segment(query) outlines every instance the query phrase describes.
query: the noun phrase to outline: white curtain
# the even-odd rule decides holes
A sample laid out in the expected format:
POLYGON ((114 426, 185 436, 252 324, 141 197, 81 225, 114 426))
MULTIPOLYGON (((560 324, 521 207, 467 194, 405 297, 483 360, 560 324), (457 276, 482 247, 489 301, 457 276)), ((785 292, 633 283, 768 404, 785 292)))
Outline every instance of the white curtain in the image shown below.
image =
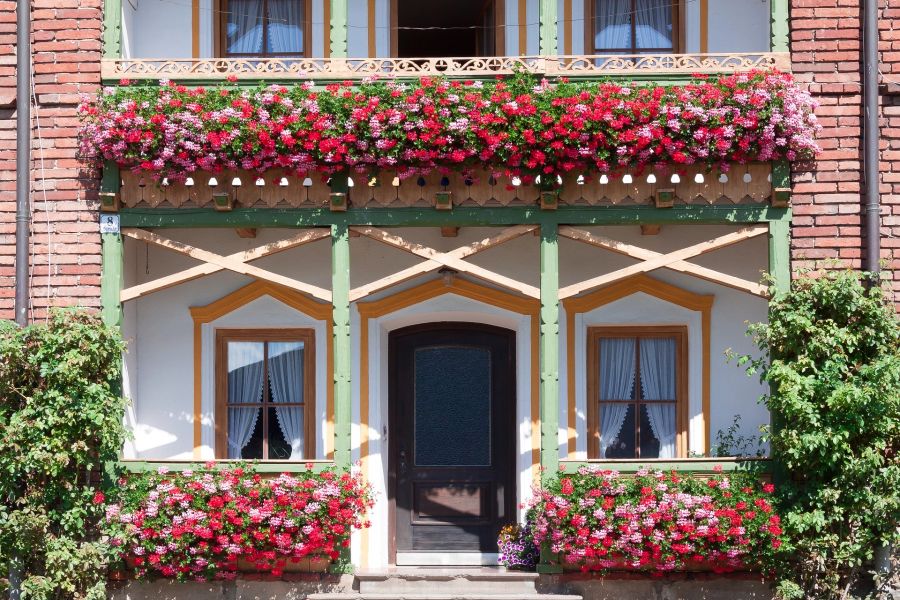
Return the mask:
POLYGON ((267 51, 271 54, 303 52, 303 0, 268 0, 268 46, 267 51))
MULTIPOLYGON (((272 401, 277 404, 284 403, 304 403, 303 392, 304 350, 302 344, 294 342, 270 342, 269 347, 269 376, 272 394, 272 401)), ((304 421, 303 406, 276 406, 276 415, 280 430, 291 447, 290 461, 303 459, 304 435, 304 421)))
POLYGON ((263 0, 229 0, 227 7, 229 13, 227 28, 227 47, 229 53, 254 54, 262 53, 263 31, 263 0))
POLYGON ((642 395, 645 400, 668 400, 674 402, 645 404, 651 426, 660 443, 659 458, 674 458, 676 433, 675 415, 676 385, 676 342, 674 338, 646 338, 640 340, 640 362, 642 395))
POLYGON ((600 458, 606 457, 607 448, 617 440, 630 405, 626 402, 603 402, 607 400, 631 400, 635 374, 635 338, 600 338, 599 364, 600 438, 600 458))
POLYGON ((635 34, 636 48, 672 48, 672 0, 638 0, 635 15, 635 34))
POLYGON ((632 45, 631 34, 631 27, 632 11, 631 0, 595 0, 595 33, 594 47, 601 50, 614 49, 630 49, 632 45))
MULTIPOLYGON (((262 401, 264 371, 263 356, 263 344, 254 342, 229 342, 228 347, 228 362, 227 387, 229 404, 256 404, 262 401)), ((242 451, 250 441, 260 413, 261 408, 249 406, 228 406, 228 459, 238 459, 242 457, 242 451)))

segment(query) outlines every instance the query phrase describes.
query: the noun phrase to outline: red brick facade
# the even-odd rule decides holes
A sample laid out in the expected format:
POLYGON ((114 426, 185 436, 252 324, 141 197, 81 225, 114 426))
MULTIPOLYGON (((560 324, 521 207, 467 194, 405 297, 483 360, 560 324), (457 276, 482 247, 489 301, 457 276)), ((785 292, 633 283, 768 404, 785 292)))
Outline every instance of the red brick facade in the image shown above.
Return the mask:
MULTIPOLYGON (((98 87, 102 20, 101 0, 33 0, 33 50, 37 106, 33 108, 32 251, 32 318, 41 318, 47 305, 99 305, 100 245, 96 221, 98 173, 87 171, 77 157, 77 103, 81 93, 92 92, 98 87)), ((861 166, 861 124, 862 104, 860 70, 861 53, 860 0, 791 0, 791 39, 794 71, 798 80, 808 84, 821 103, 818 113, 824 128, 820 137, 823 153, 813 164, 794 167, 794 219, 792 247, 793 268, 829 266, 832 260, 853 268, 861 268, 865 242, 862 229, 861 166)), ((900 295, 900 211, 900 94, 900 68, 900 5, 892 0, 882 0, 880 31, 885 94, 882 99, 882 254, 897 301, 900 295)), ((0 319, 13 317, 15 233, 15 1, 0 0, 0 319)))
MULTIPOLYGON (((76 110, 81 94, 95 91, 100 80, 102 0, 32 0, 34 87, 38 105, 32 107, 33 138, 32 165, 32 259, 31 318, 41 318, 48 305, 70 305, 99 306, 100 248, 97 220, 97 173, 87 172, 77 157, 77 133, 79 124, 76 110)), ((0 0, 0 318, 13 318, 15 235, 15 130, 16 2, 0 0)))
MULTIPOLYGON (((823 151, 814 164, 794 167, 794 214, 792 252, 793 269, 827 267, 835 263, 861 269, 865 252, 864 214, 862 193, 862 132, 863 98, 861 92, 862 33, 860 0, 791 0, 791 43, 793 70, 797 79, 807 84, 821 105, 817 112, 823 128, 819 138, 823 151)), ((892 0, 881 0, 879 30, 883 83, 881 100, 881 147, 882 258, 886 263, 885 275, 893 287, 895 302, 900 299, 900 215, 900 96, 890 95, 900 91, 900 4, 892 0)))

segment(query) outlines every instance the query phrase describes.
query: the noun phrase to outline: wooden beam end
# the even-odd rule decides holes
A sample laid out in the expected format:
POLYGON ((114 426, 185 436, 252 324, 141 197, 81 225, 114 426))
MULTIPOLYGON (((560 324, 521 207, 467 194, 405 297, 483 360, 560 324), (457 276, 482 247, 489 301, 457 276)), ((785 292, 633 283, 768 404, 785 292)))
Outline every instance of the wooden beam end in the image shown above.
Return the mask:
POLYGON ((460 227, 456 226, 442 226, 440 229, 442 237, 449 238, 453 238, 458 237, 460 227))
POLYGON ((249 239, 256 238, 257 234, 257 228, 236 228, 235 231, 240 238, 249 239))

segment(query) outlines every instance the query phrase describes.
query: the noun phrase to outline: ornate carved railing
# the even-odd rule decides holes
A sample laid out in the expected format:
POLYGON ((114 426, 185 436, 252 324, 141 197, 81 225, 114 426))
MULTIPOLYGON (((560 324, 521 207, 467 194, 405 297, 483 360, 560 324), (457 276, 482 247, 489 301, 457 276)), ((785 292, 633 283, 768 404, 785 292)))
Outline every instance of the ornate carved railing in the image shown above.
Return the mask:
POLYGON ((401 78, 440 75, 452 77, 482 77, 513 73, 517 70, 553 77, 579 77, 688 76, 692 74, 713 74, 762 69, 790 70, 789 53, 719 54, 655 54, 540 57, 536 56, 437 58, 363 58, 357 59, 331 58, 261 59, 256 60, 215 58, 211 59, 176 58, 172 59, 103 59, 101 73, 104 80, 146 79, 219 80, 232 75, 240 80, 273 79, 349 79, 376 76, 401 78))

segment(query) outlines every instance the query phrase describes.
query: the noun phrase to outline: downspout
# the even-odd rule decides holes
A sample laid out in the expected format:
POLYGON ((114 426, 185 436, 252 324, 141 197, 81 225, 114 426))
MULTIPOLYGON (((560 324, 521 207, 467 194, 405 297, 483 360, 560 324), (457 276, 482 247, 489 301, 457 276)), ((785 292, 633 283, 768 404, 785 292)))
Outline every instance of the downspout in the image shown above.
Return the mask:
POLYGON ((877 275, 880 271, 880 255, 881 245, 880 222, 879 139, 879 102, 878 79, 879 72, 878 47, 878 0, 864 0, 863 27, 864 52, 863 63, 864 133, 865 232, 867 241, 864 268, 871 273, 877 275))
POLYGON ((16 107, 17 114, 16 133, 16 165, 17 169, 16 190, 16 246, 15 269, 15 322, 22 327, 27 324, 29 304, 29 281, 30 163, 31 141, 30 114, 31 76, 30 17, 30 0, 17 0, 17 84, 16 107))

